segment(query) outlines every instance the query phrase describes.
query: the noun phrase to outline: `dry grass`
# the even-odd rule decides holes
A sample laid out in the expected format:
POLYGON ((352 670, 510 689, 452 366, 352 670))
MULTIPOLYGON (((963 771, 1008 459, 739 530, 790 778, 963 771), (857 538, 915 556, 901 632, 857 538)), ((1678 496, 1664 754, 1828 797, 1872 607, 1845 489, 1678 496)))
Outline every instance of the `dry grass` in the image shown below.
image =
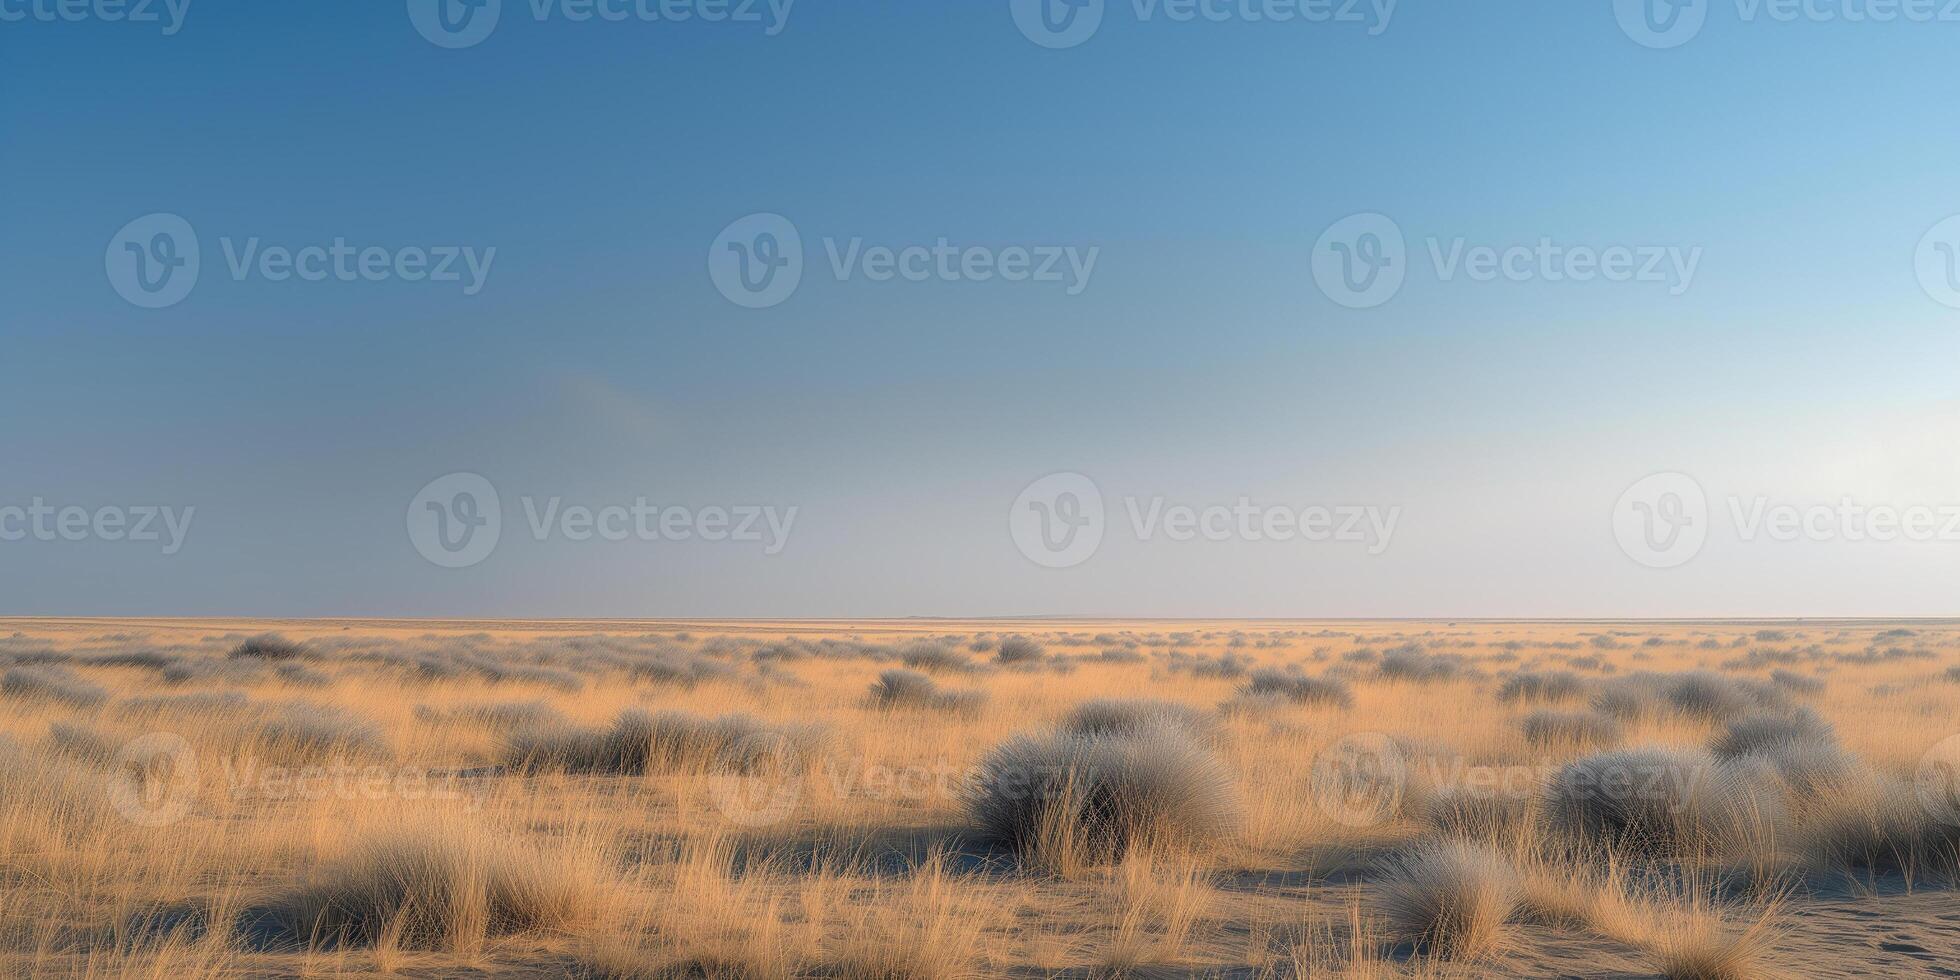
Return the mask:
POLYGON ((272 897, 247 912, 245 927, 266 929, 275 940, 302 947, 351 945, 446 951, 466 955, 480 951, 487 940, 528 932, 567 930, 595 920, 607 897, 602 858, 566 841, 546 851, 519 844, 473 826, 453 823, 379 832, 355 844, 351 853, 318 870, 305 885, 272 897))
POLYGON ((1200 852, 1212 850, 1236 837, 1241 805, 1237 784, 1222 762, 1182 730, 1169 727, 1112 734, 1062 734, 1014 739, 987 757, 968 799, 973 824, 982 835, 1009 848, 1030 865, 1066 872, 1154 852, 1200 852))
MULTIPOLYGON (((1740 978, 1835 970, 1842 941, 1812 932, 1806 904, 1849 888, 1895 933, 1937 929, 1886 903, 1955 887, 1960 860, 1960 758, 1931 751, 1960 719, 1960 629, 1930 624, 1750 625, 979 623, 775 624, 18 623, 0 631, 0 977, 488 976, 977 978, 1006 975, 1489 976, 1518 972, 1740 978)), ((1859 970, 1904 975, 1917 964, 1874 945, 1858 945, 1859 970)))
POLYGON ((1509 939, 1507 927, 1523 896, 1519 876, 1506 857, 1490 848, 1458 841, 1434 845, 1390 860, 1381 875, 1380 904, 1392 935, 1436 956, 1454 959, 1484 959, 1501 952, 1509 939))

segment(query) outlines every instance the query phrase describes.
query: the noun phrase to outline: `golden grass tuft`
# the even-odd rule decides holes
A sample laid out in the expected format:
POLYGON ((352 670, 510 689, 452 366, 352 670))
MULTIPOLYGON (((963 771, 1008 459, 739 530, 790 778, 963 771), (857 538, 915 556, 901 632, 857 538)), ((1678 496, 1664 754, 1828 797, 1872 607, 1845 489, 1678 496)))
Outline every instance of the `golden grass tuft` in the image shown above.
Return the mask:
POLYGON ((309 947, 378 946, 465 953, 481 949, 487 940, 521 933, 569 930, 594 920, 610 892, 599 856, 570 843, 546 850, 517 842, 482 827, 449 823, 386 832, 355 844, 350 853, 318 869, 306 883, 272 897, 247 913, 247 928, 269 928, 276 939, 309 947))
POLYGON ((1519 876, 1508 858, 1487 846, 1452 840, 1387 860, 1377 888, 1380 910, 1393 937, 1432 955, 1448 959, 1487 959, 1502 951, 1509 940, 1508 924, 1524 896, 1519 876))

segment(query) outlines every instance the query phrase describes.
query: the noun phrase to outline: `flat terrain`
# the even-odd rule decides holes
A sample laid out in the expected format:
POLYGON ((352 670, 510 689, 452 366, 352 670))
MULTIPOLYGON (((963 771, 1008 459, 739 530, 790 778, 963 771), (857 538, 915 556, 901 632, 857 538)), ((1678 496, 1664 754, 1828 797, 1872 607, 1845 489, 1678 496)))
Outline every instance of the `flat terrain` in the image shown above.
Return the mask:
POLYGON ((1033 620, 488 622, 0 619, 0 977, 855 977, 1236 976, 1960 977, 1960 622, 1206 622, 1033 620))

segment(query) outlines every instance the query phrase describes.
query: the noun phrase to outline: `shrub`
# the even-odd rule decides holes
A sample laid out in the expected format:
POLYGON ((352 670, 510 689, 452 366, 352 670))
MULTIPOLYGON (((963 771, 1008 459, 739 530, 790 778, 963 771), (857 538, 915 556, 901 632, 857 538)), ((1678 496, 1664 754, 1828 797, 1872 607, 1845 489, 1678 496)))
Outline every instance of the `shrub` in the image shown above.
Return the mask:
POLYGON ((264 676, 261 662, 248 659, 234 660, 205 659, 187 659, 163 668, 159 673, 165 684, 178 685, 204 681, 219 681, 239 683, 255 682, 264 676))
POLYGON ((1555 702, 1575 698, 1583 694, 1587 683, 1577 675, 1567 671, 1545 672, 1531 672, 1525 671, 1514 674, 1505 680, 1498 693, 1499 700, 1506 703, 1523 702, 1555 702))
POLYGON ((1821 693, 1825 687, 1825 682, 1821 679, 1782 669, 1772 671, 1771 680, 1777 687, 1794 694, 1812 694, 1821 693))
POLYGON ((982 837, 1011 848, 1025 861, 1059 870, 1117 861, 1132 853, 1165 850, 1204 851, 1237 833, 1242 808, 1237 787, 1224 763, 1189 738, 1170 731, 1156 730, 1121 736, 1058 735, 1016 738, 1002 745, 983 760, 978 777, 967 790, 966 806, 982 837))
POLYGON ((1060 728, 1064 733, 1086 736, 1135 736, 1161 731, 1176 732, 1202 740, 1215 738, 1216 728, 1213 719, 1197 709, 1179 703, 1150 699, 1112 699, 1093 699, 1078 705, 1061 721, 1060 728))
POLYGON ((1842 776, 1824 792, 1813 794, 1806 803, 1799 845, 1814 865, 1841 871, 1886 873, 1924 868, 1953 868, 1960 855, 1960 825, 1951 822, 1955 816, 1950 804, 1929 808, 1916 792, 1919 788, 1901 779, 1858 769, 1842 776))
POLYGON ((1674 675, 1667 690, 1668 701, 1679 713, 1707 721, 1720 722, 1752 710, 1775 710, 1783 707, 1786 703, 1776 689, 1760 683, 1703 671, 1674 675))
POLYGON ((308 654, 304 645, 290 641, 276 634, 265 634, 246 639, 230 651, 229 656, 235 659, 282 660, 298 659, 308 654))
POLYGON ((641 709, 627 709, 607 729, 547 728, 517 733, 508 740, 507 760, 519 769, 619 775, 643 775, 651 771, 752 772, 780 759, 784 753, 806 753, 818 750, 825 737, 816 727, 772 728, 751 717, 737 714, 711 718, 673 711, 651 714, 641 709))
POLYGON ((114 758, 120 747, 120 743, 88 727, 70 722, 56 722, 50 725, 48 738, 51 746, 64 753, 96 764, 106 764, 114 758))
POLYGON ((1799 711, 1789 714, 1748 716, 1729 723, 1724 733, 1712 742, 1710 748, 1718 758, 1731 758, 1752 754, 1769 755, 1796 742, 1835 745, 1835 735, 1830 725, 1810 711, 1799 711))
POLYGON ((64 668, 47 665, 16 667, 8 670, 0 679, 0 692, 22 700, 60 703, 80 708, 90 708, 105 703, 109 694, 104 688, 83 680, 64 668))
POLYGON ((86 659, 82 663, 87 666, 116 667, 137 667, 159 671, 178 662, 178 657, 155 651, 138 650, 134 651, 121 651, 97 655, 86 659))
POLYGON ((1526 739, 1534 745, 1572 745, 1589 747, 1610 745, 1619 741, 1623 735, 1620 724, 1612 718, 1594 713, 1539 710, 1525 717, 1519 724, 1526 739))
POLYGON ((1596 710, 1623 719, 1649 716, 1667 711, 1704 721, 1720 723, 1751 712, 1774 712, 1787 710, 1790 704, 1782 691, 1769 684, 1702 671, 1677 674, 1636 674, 1610 681, 1592 700, 1596 710))
POLYGON ((262 743, 307 755, 385 757, 389 750, 385 737, 378 726, 368 720, 348 714, 344 709, 303 702, 293 702, 282 706, 258 723, 255 734, 262 743))
POLYGON ((488 729, 506 731, 562 725, 566 718, 547 702, 535 700, 471 704, 444 707, 418 706, 415 713, 418 718, 431 723, 453 723, 473 725, 488 729))
POLYGON ((1312 677, 1273 669, 1264 669, 1253 672, 1241 690, 1242 694, 1251 696, 1276 695, 1297 703, 1330 704, 1345 708, 1353 707, 1354 697, 1347 684, 1337 679, 1312 677))
POLYGON ((1379 668, 1382 676, 1393 679, 1426 682, 1447 680, 1458 676, 1462 667, 1461 658, 1447 655, 1431 655, 1411 646, 1392 650, 1383 655, 1379 668))
POLYGON ((547 853, 483 831, 431 828, 393 833, 359 845, 352 854, 317 871, 311 881, 245 913, 248 923, 293 945, 374 945, 385 938, 406 949, 469 951, 486 939, 565 928, 593 917, 603 903, 604 884, 593 861, 575 853, 547 853))
POLYGON ((881 673, 879 680, 872 685, 871 696, 873 704, 884 709, 913 709, 969 713, 977 711, 986 698, 981 691, 949 691, 940 689, 934 680, 926 674, 904 669, 891 669, 881 673))
POLYGON ((1472 959, 1487 956, 1499 950, 1506 942, 1506 925, 1522 899, 1520 875, 1504 857, 1490 848, 1458 840, 1423 848, 1412 854, 1390 859, 1382 871, 1379 892, 1381 908, 1392 935, 1431 954, 1447 958, 1472 959))
POLYGON ((1598 754, 1569 763, 1556 773, 1542 795, 1542 814, 1550 829, 1581 841, 1597 840, 1632 853, 1654 856, 1734 853, 1748 848, 1783 819, 1783 792, 1759 766, 1721 767, 1706 753, 1659 748, 1634 748, 1598 754))
POLYGON ((1451 787, 1436 792, 1427 799, 1422 811, 1425 822, 1439 834, 1476 840, 1491 841, 1506 839, 1527 825, 1530 813, 1530 796, 1496 789, 1487 790, 1464 787, 1451 787))
POLYGON ((901 663, 911 669, 934 672, 966 672, 973 668, 966 656, 951 648, 937 643, 919 643, 907 648, 900 656, 901 663))
POLYGON ((1039 661, 1046 655, 1043 646, 1034 640, 1018 635, 1001 639, 995 651, 995 660, 1002 664, 1012 665, 1031 664, 1039 661))
POLYGON ((1782 975, 1772 967, 1767 958, 1777 936, 1775 921, 1780 906, 1772 902, 1755 920, 1737 929, 1731 928, 1718 916, 1699 909, 1697 900, 1688 915, 1682 916, 1655 936, 1654 951, 1660 976, 1666 980, 1762 980, 1782 975))

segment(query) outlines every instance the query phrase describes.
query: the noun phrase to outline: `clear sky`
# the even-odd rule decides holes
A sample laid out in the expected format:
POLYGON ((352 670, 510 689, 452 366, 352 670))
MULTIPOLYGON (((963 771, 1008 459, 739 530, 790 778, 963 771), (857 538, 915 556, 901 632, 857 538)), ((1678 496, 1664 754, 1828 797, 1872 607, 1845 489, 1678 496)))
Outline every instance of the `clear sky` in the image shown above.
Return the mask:
POLYGON ((424 0, 149 1, 162 23, 110 20, 117 3, 0 1, 0 614, 487 616, 1727 616, 1952 614, 1960 550, 1960 307, 1953 293, 1960 164, 1952 75, 1960 23, 1898 15, 1886 0, 1639 3, 1407 0, 1392 7, 1265 0, 1099 4, 859 0, 616 2, 512 0, 478 11, 424 0), (501 507, 494 548, 446 550, 485 515, 484 485, 501 507), (1878 541, 1863 514, 1916 507, 1932 522, 1878 541), (1215 508, 1212 536, 1172 532, 1177 508, 1215 508), (148 507, 177 518, 179 532, 129 540, 148 507), (1772 509, 1817 507, 1793 536, 1768 530, 1772 509), (619 533, 582 539, 578 507, 619 533))

